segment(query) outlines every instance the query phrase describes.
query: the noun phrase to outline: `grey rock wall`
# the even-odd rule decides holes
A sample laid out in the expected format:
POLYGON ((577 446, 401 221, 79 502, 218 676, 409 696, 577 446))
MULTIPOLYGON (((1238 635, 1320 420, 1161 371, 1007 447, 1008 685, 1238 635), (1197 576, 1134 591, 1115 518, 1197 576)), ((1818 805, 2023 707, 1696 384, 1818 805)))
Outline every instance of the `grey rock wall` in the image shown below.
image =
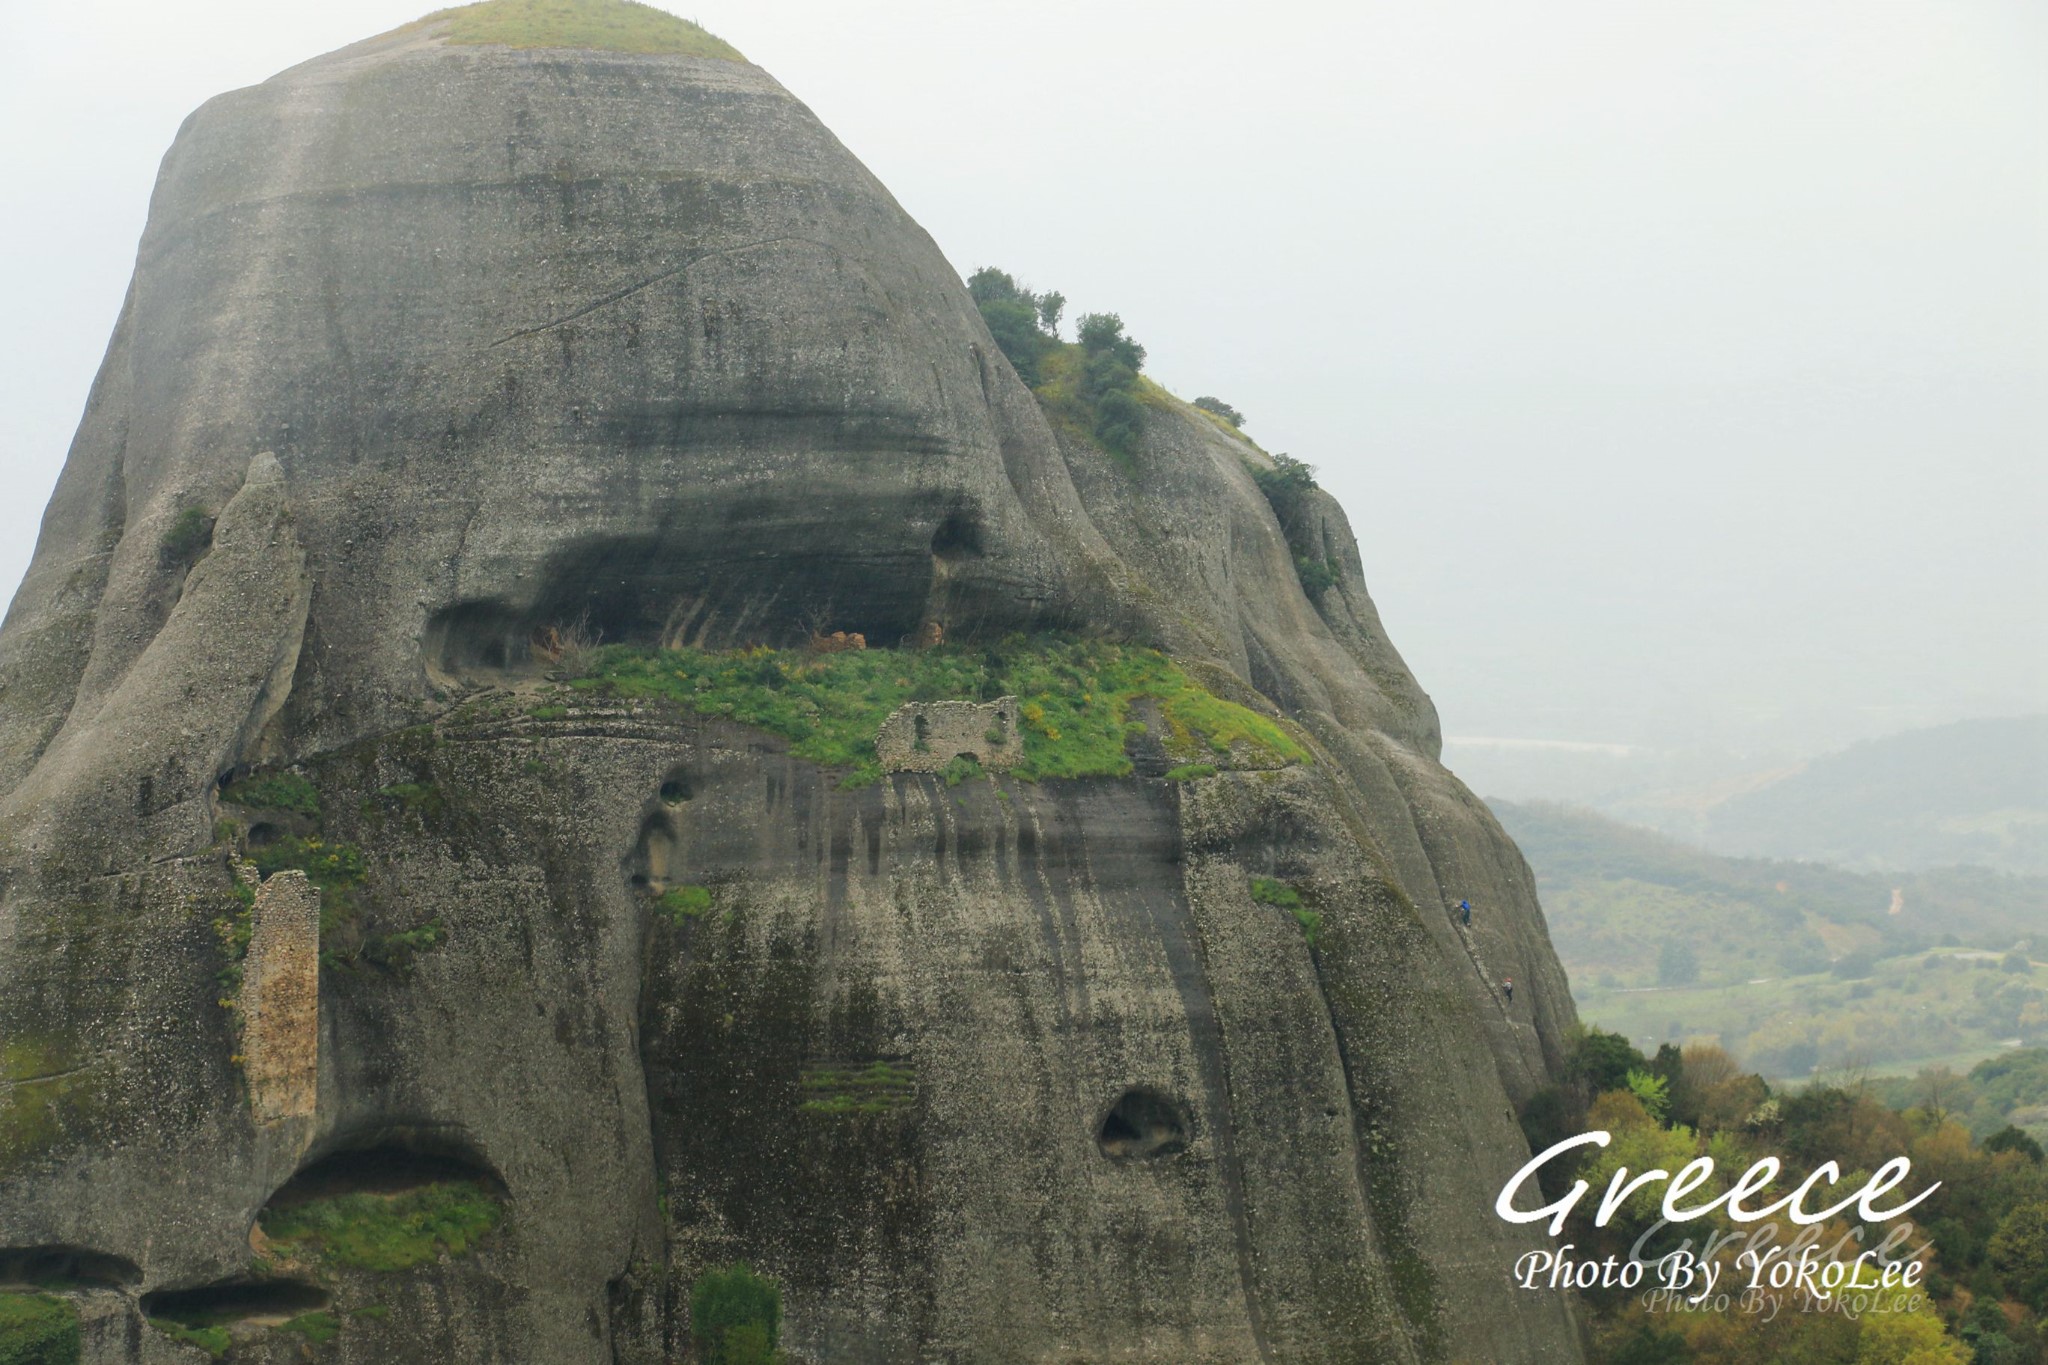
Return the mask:
MULTIPOLYGON (((398 1274, 336 1269, 302 1286, 345 1314, 329 1360, 646 1361, 681 1358, 692 1276, 742 1258, 784 1281, 791 1349, 812 1360, 1577 1360, 1568 1305, 1508 1287, 1508 1266, 1532 1241, 1491 1214, 1498 1183, 1527 1156, 1512 1109, 1552 1074, 1574 1017, 1524 863, 1484 808, 1439 764, 1436 714, 1380 627, 1342 511, 1320 499, 1311 528, 1280 528, 1244 468, 1258 454, 1178 403, 1160 402, 1130 463, 1054 435, 932 242, 803 106, 754 66, 689 58, 445 48, 417 34, 362 43, 204 105, 166 156, 125 309, 0 646, 0 1246, 77 1248, 133 1270, 116 1284, 77 1282, 97 1361, 190 1359, 139 1319, 144 1305, 248 1278, 251 1223, 289 1181, 401 1158, 468 1172, 504 1195, 505 1223, 476 1255, 398 1274), (1279 773, 1032 783, 900 775, 851 793, 765 735, 644 705, 528 715, 536 639, 729 646, 857 630, 873 643, 1079 628, 1164 647, 1215 691, 1298 721, 1318 761, 1279 773), (332 961, 318 972, 317 1096, 311 1117, 262 1123, 218 980, 245 824, 221 827, 220 779, 255 765, 294 766, 321 794, 319 837, 363 852, 345 931, 360 946, 438 922, 445 936, 410 958, 332 961), (658 844, 662 884, 708 887, 710 912, 672 920, 634 888, 658 844), (1248 893, 1254 875, 1299 885, 1322 917, 1317 935, 1248 893), (1340 580, 1312 602, 1296 581, 1289 536, 1314 535, 1340 580), (210 547, 183 557, 166 548, 187 508, 214 518, 210 547), (850 1103, 858 1075, 889 1076, 875 1106, 850 1103), (1465 937, 1445 909, 1463 895, 1482 909, 1465 937)), ((232 1359, 284 1359, 296 1342, 248 1327, 232 1359)))

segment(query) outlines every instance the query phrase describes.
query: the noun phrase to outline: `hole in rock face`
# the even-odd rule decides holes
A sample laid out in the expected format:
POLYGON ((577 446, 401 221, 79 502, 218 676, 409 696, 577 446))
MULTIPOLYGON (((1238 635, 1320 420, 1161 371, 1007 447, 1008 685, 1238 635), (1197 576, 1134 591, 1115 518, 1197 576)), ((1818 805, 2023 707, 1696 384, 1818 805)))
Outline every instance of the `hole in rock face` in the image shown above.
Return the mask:
POLYGON ((295 1279, 227 1281, 190 1289, 154 1291, 142 1296, 141 1306, 145 1316, 169 1320, 192 1328, 246 1321, 281 1323, 305 1313, 328 1307, 330 1295, 317 1285, 295 1279))
POLYGON ((956 510, 948 515, 935 531, 931 544, 931 552, 937 558, 952 561, 984 555, 983 532, 980 523, 968 513, 956 510))
POLYGON ((1188 1127, 1180 1106, 1170 1098, 1148 1089, 1130 1089, 1123 1094, 1102 1121, 1098 1133, 1098 1145, 1103 1154, 1113 1159, 1135 1159, 1161 1157, 1183 1151, 1187 1145, 1188 1127))
POLYGON ((848 508, 825 510, 809 495, 731 507, 719 518, 701 506, 658 533, 590 537, 558 548, 524 577, 532 596, 476 598, 440 609, 427 623, 423 644, 429 664, 455 677, 477 671, 541 672, 560 666, 570 654, 598 645, 732 647, 761 644, 787 648, 808 642, 817 621, 877 645, 894 643, 917 630, 934 579, 931 558, 915 540, 891 546, 870 528, 902 521, 900 506, 879 520, 864 519, 848 508))
POLYGON ((692 800, 693 792, 686 774, 677 771, 664 781, 659 790, 659 798, 665 805, 674 806, 692 800))
POLYGON ((246 842, 250 848, 260 848, 276 843, 282 832, 277 825, 267 822, 259 822, 249 829, 246 842))
POLYGON ((676 855, 678 844, 677 831, 665 811, 656 811, 645 817, 633 852, 627 860, 628 882, 637 890, 663 890, 672 877, 672 869, 678 862, 676 855))
POLYGON ((59 1245, 0 1248, 0 1286, 14 1285, 53 1288, 115 1288, 134 1283, 140 1279, 139 1267, 124 1258, 81 1248, 59 1245))
POLYGON ((352 1193, 395 1194, 437 1183, 480 1182, 495 1193, 503 1194, 503 1183, 488 1165, 445 1135, 426 1130, 385 1133, 376 1143, 337 1150, 304 1167, 273 1195, 267 1207, 280 1208, 352 1193))

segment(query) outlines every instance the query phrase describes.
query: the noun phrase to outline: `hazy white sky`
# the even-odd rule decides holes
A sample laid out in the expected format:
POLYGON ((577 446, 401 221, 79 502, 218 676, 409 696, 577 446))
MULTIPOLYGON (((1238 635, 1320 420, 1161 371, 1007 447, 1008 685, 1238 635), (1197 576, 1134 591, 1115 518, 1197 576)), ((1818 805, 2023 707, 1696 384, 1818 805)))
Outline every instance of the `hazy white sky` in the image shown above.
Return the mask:
MULTIPOLYGON (((2048 8, 2035 0, 1714 0, 1307 4, 686 0, 671 6, 731 41, 805 100, 894 191, 963 272, 992 262, 1069 296, 1070 311, 1118 310, 1169 388, 1235 402, 1263 444, 1314 462, 1349 511, 1387 625, 1457 734, 1649 745, 1820 748, 1913 724, 2048 709, 2048 475, 2048 8)), ((184 115, 205 98, 422 13, 418 0, 69 0, 61 5, 0 0, 0 249, 14 300, 0 375, 0 598, 11 596, 124 290, 156 165, 184 115)))

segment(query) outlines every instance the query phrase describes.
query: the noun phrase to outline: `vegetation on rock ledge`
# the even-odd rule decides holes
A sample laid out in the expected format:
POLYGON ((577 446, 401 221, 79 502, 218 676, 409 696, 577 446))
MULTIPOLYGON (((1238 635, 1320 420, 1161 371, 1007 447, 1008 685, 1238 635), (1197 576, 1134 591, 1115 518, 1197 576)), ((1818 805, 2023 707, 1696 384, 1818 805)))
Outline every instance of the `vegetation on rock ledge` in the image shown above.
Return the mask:
POLYGON ((882 775, 873 740, 882 723, 897 707, 909 701, 1018 699, 1025 758, 1011 772, 1026 780, 1128 775, 1132 769, 1125 742, 1142 731, 1129 712, 1140 698, 1155 702, 1168 732, 1159 739, 1177 763, 1269 769, 1309 760, 1308 751, 1277 721, 1217 697, 1157 651, 1062 637, 1012 637, 987 648, 941 647, 921 651, 859 650, 828 653, 761 648, 728 653, 607 647, 580 656, 574 690, 618 696, 667 698, 702 714, 722 716, 789 738, 796 756, 848 771, 845 786, 866 785, 882 775))
POLYGON ((503 1220, 500 1202, 479 1183, 457 1181, 432 1183, 394 1194, 355 1192, 269 1210, 261 1218, 264 1234, 278 1251, 294 1255, 310 1253, 335 1264, 382 1272, 404 1270, 433 1260, 443 1253, 456 1257, 468 1253, 503 1220))
POLYGON ((54 1296, 39 1294, 0 1293, 0 1365, 75 1365, 81 1358, 82 1341, 78 1315, 72 1304, 54 1296))
POLYGON ((437 11, 412 26, 446 22, 442 37, 449 45, 491 45, 525 49, 567 48, 658 55, 681 55, 739 61, 745 60, 737 50, 695 24, 657 8, 627 0, 487 0, 481 3, 437 11))

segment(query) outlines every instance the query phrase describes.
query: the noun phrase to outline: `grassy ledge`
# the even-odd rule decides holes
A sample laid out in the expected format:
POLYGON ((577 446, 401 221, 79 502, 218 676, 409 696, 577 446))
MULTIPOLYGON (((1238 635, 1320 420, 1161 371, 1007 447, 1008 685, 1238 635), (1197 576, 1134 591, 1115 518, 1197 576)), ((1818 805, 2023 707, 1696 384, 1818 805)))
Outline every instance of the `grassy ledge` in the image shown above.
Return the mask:
POLYGON ((431 24, 446 24, 440 35, 448 45, 488 45, 522 49, 577 49, 660 55, 679 55, 737 61, 745 60, 736 49, 692 23, 655 7, 628 0, 486 0, 480 3, 437 11, 407 27, 414 29, 431 24))
POLYGON ((873 741, 884 719, 905 701, 1018 699, 1025 758, 1012 772, 1025 780, 1127 775, 1133 770, 1125 743, 1144 731, 1130 711, 1141 698, 1154 702, 1168 732, 1158 737, 1174 764, 1247 769, 1275 768, 1309 760, 1309 753, 1279 722, 1211 694, 1158 651, 1063 637, 1012 637, 993 646, 821 653, 761 648, 728 653, 607 647, 580 656, 570 670, 570 689, 599 696, 666 699, 702 714, 722 716, 790 739, 794 755, 847 771, 843 786, 867 785, 882 776, 873 741))
POLYGON ((350 1193, 264 1212, 260 1223, 274 1249, 291 1256, 314 1255, 326 1262, 379 1272, 401 1271, 436 1260, 443 1254, 459 1257, 469 1252, 502 1221, 503 1211, 499 1201, 479 1183, 455 1181, 434 1183, 396 1194, 350 1193))

